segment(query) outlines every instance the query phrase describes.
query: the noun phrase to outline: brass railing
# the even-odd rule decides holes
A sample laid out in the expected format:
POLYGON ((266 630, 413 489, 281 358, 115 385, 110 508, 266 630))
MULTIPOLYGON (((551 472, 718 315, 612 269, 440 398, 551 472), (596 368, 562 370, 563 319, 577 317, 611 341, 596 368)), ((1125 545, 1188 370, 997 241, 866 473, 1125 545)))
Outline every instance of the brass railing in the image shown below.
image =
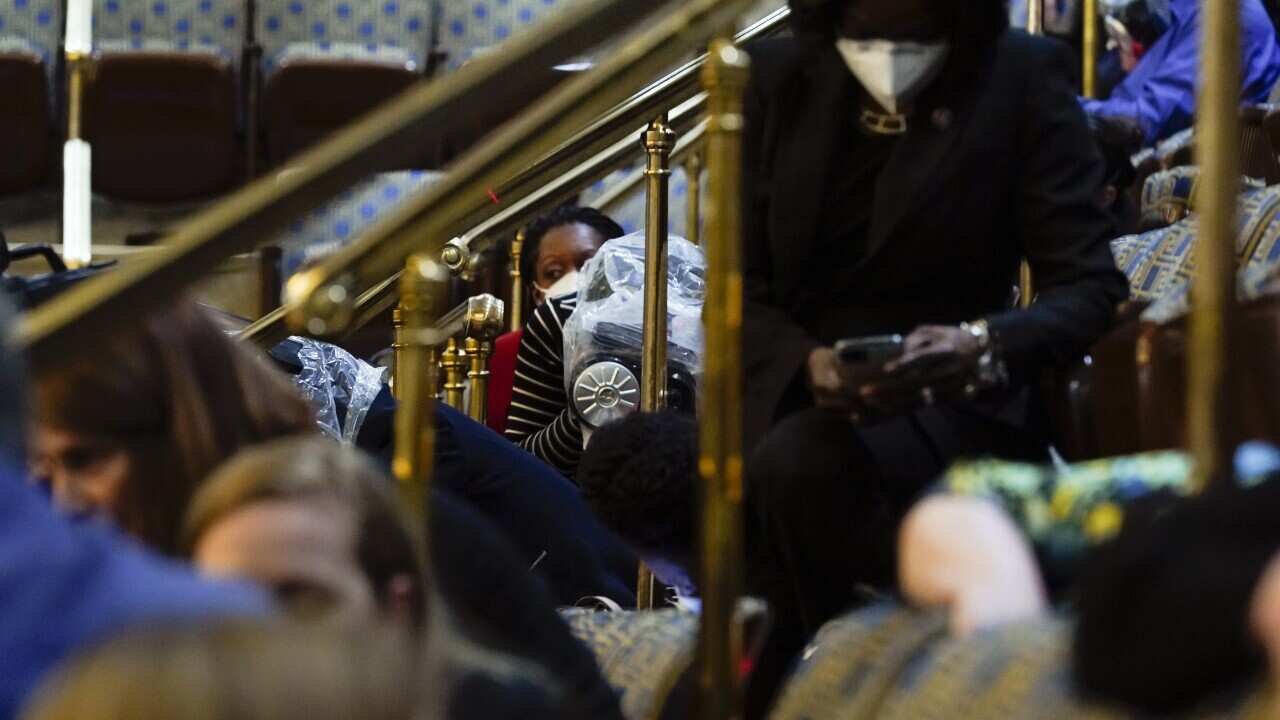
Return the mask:
MULTIPOLYGON (((536 97, 559 85, 558 97, 589 95, 585 81, 605 75, 594 71, 575 81, 564 82, 554 66, 604 43, 663 5, 640 0, 580 0, 504 45, 503 52, 485 55, 443 79, 420 84, 299 157, 285 170, 254 182, 186 222, 153 251, 82 284, 27 315, 16 330, 17 341, 27 351, 33 371, 40 372, 73 357, 77 350, 109 335, 116 323, 161 306, 196 281, 203 271, 231 255, 251 250, 262 240, 279 232, 299 215, 326 202, 351 185, 401 162, 404 150, 424 140, 470 131, 470 119, 492 103, 536 97)), ((672 32, 670 50, 641 53, 633 42, 616 55, 638 74, 654 75, 705 37, 705 27, 686 34, 672 32)), ((527 122, 496 136, 523 139, 532 151, 512 155, 522 166, 554 147, 560 135, 541 123, 534 133, 527 122), (542 137, 536 143, 527 134, 542 137)), ((484 182, 450 183, 454 190, 468 190, 471 198, 486 196, 484 182)), ((690 9, 672 9, 658 25, 671 30, 671 20, 691 19, 690 9)), ((718 22, 733 15, 731 9, 717 3, 711 18, 718 22)), ((603 111, 611 102, 584 103, 584 110, 603 111)))
POLYGON ((698 653, 698 717, 711 720, 742 717, 738 669, 744 643, 733 613, 744 586, 742 506, 743 497, 741 328, 743 316, 740 215, 741 134, 743 127, 742 105, 748 65, 746 54, 727 42, 713 43, 703 77, 709 92, 706 158, 709 186, 705 245, 708 265, 704 315, 706 348, 699 411, 699 468, 702 480, 700 591, 702 607, 698 653))
POLYGON ((1239 101, 1241 84, 1240 63, 1240 21, 1238 4, 1227 0, 1204 0, 1200 75, 1196 131, 1197 159, 1201 168, 1199 236, 1194 250, 1196 262, 1187 367, 1188 447, 1194 458, 1193 487, 1204 488, 1212 481, 1223 482, 1231 477, 1232 447, 1232 418, 1227 368, 1231 355, 1235 292, 1235 221, 1240 171, 1239 101))
MULTIPOLYGON (((704 54, 635 93, 527 167, 520 167, 505 180, 494 184, 493 193, 501 202, 495 205, 484 192, 471 196, 478 199, 463 215, 468 229, 449 242, 441 253, 442 260, 452 271, 467 278, 476 269, 480 253, 514 232, 540 210, 576 194, 601 177, 631 161, 641 149, 635 141, 643 123, 657 113, 670 110, 669 121, 680 137, 673 157, 681 159, 702 135, 697 124, 705 105, 705 96, 699 89, 697 75, 706 59, 704 54)), ((398 271, 366 288, 355 300, 351 327, 359 327, 384 313, 395 302, 399 279, 398 271)), ((265 345, 281 340, 288 332, 284 307, 265 315, 245 329, 240 337, 265 345)), ((787 27, 790 11, 784 7, 751 24, 736 35, 735 42, 742 43, 776 34, 787 27)), ((523 318, 522 290, 523 278, 513 277, 512 321, 523 318)))

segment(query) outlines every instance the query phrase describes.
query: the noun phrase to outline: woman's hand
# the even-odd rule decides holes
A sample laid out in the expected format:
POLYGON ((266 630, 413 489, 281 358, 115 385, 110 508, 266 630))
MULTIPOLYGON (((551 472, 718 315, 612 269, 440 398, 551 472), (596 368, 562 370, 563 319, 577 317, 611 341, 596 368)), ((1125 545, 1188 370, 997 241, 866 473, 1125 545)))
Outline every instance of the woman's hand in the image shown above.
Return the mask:
POLYGON ((879 412, 890 415, 905 413, 921 405, 930 405, 942 398, 963 398, 972 394, 980 360, 986 350, 973 334, 960 327, 927 325, 918 327, 905 338, 903 356, 886 364, 882 378, 859 388, 859 399, 879 412))
POLYGON ((842 364, 833 348, 829 347, 819 347, 810 352, 807 363, 808 384, 817 406, 845 410, 853 409, 853 391, 845 384, 842 364))

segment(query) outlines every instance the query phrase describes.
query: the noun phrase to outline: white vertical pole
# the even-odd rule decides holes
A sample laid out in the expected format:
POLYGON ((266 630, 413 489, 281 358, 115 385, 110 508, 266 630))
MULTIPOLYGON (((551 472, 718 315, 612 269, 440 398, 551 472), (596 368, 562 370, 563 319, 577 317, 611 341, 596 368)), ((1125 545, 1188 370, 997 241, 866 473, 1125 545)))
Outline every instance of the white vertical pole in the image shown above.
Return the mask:
POLYGON ((68 0, 64 49, 68 74, 68 130, 63 157, 63 256, 69 267, 85 266, 92 261, 91 236, 91 148, 83 138, 81 124, 85 83, 92 52, 92 0, 68 0))

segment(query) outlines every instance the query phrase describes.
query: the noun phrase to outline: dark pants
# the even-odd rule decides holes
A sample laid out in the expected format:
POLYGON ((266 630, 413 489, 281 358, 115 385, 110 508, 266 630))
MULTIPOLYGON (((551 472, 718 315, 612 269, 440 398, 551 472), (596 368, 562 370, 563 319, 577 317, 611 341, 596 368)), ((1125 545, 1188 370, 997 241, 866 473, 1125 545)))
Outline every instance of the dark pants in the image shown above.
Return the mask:
POLYGON ((876 591, 892 591, 896 581, 896 529, 910 505, 954 461, 966 455, 988 455, 1042 461, 1047 458, 1040 434, 993 419, 989 414, 966 408, 933 407, 870 426, 855 426, 844 414, 822 409, 809 409, 788 417, 769 433, 754 454, 748 468, 748 539, 752 590, 769 600, 774 626, 748 693, 752 716, 759 716, 796 654, 824 622, 871 598, 876 591))

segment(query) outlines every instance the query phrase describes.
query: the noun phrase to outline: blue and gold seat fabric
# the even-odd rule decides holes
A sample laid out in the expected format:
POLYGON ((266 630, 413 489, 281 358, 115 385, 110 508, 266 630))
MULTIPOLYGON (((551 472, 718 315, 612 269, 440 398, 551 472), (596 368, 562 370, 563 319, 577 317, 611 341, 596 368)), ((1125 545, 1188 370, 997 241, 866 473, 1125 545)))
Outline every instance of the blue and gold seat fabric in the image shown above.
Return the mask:
POLYGON ((328 204, 310 213, 302 220, 292 225, 278 241, 282 249, 282 276, 286 279, 300 269, 328 256, 348 245, 377 221, 396 209, 416 192, 427 187, 441 177, 440 173, 423 171, 408 171, 382 174, 347 191, 328 204))
MULTIPOLYGON (((961 639, 947 636, 945 617, 886 605, 863 609, 832 621, 822 628, 804 653, 770 717, 774 720, 921 720, 925 719, 986 720, 993 718, 1129 718, 1130 713, 1084 700, 1075 694, 1070 673, 1070 624, 1060 620, 1045 620, 1004 626, 961 639)), ((1187 716, 1193 718, 1261 718, 1267 699, 1264 693, 1254 693, 1237 701, 1231 708, 1187 716)))
POLYGON ((446 68, 455 69, 475 56, 491 50, 508 39, 526 30, 567 2, 569 0, 442 0, 441 5, 441 24, 438 49, 446 53, 446 68))
POLYGON ((574 609, 562 612, 574 637, 591 649, 607 682, 620 693, 623 715, 632 720, 639 720, 657 717, 680 677, 692 664, 696 646, 698 615, 678 610, 660 610, 636 612, 594 612, 574 609))
POLYGON ((263 48, 264 69, 269 74, 291 59, 313 59, 348 60, 391 65, 413 71, 420 70, 430 49, 432 13, 430 0, 381 0, 361 2, 354 0, 259 0, 257 36, 263 48))
MULTIPOLYGON (((1138 235, 1122 237, 1112 242, 1112 250, 1117 266, 1130 280, 1130 298, 1166 306, 1158 315, 1167 319, 1177 297, 1185 297, 1195 267, 1193 250, 1198 232, 1198 218, 1193 214, 1173 225, 1138 235)), ((1247 187, 1240 197, 1236 231, 1236 256, 1243 269, 1251 272, 1252 287, 1261 287, 1258 282, 1265 268, 1273 268, 1280 262, 1280 185, 1266 188, 1247 187)))
POLYGON ((133 51, 182 52, 217 55, 233 66, 239 66, 245 32, 244 3, 236 0, 156 0, 152 2, 140 2, 136 0, 94 0, 94 47, 97 52, 133 51))
POLYGON ((56 55, 59 49, 63 30, 62 3, 57 0, 0 0, 0 52, 25 54, 39 58, 45 68, 50 94, 57 85, 54 74, 57 68, 56 55))

